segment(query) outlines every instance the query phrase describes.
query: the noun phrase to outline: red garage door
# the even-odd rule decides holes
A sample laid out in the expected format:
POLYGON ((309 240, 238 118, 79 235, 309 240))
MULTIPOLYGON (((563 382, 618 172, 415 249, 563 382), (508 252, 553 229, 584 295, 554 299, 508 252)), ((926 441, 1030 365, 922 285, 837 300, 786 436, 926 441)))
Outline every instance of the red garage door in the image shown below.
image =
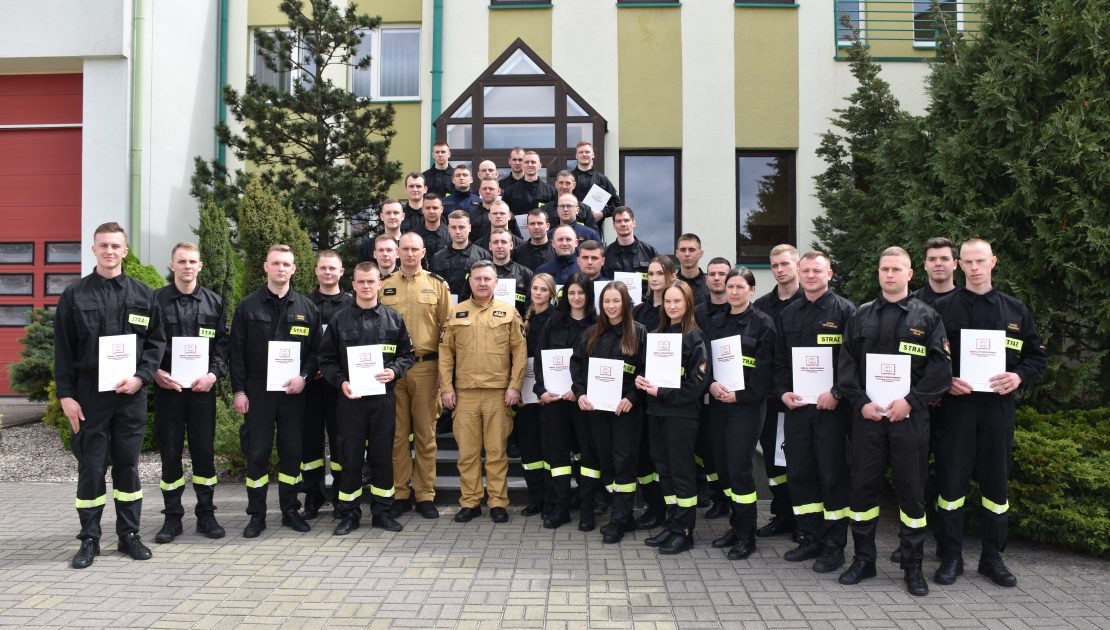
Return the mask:
MULTIPOLYGON (((0 75, 0 245, 0 366, 7 366, 18 359, 19 342, 31 308, 55 306, 62 290, 80 275, 82 77, 78 74, 58 75, 0 75)), ((0 395, 14 394, 10 387, 7 369, 0 369, 0 395)))

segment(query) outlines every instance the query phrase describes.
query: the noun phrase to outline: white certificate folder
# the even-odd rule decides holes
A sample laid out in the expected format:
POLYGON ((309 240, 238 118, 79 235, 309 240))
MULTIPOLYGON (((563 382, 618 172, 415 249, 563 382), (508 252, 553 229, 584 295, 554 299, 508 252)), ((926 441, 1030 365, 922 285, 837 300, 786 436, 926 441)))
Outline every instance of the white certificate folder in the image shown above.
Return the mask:
POLYGON ((171 379, 183 388, 189 388, 199 378, 207 375, 209 363, 209 339, 204 337, 173 337, 171 347, 171 379))
POLYGON ((596 410, 614 412, 622 397, 623 373, 624 361, 607 359, 590 358, 588 366, 587 391, 587 398, 596 410))
POLYGON ((737 335, 710 341, 713 360, 713 379, 731 391, 735 392, 744 390, 745 386, 742 351, 741 336, 737 335))
POLYGON ((644 377, 655 386, 667 388, 677 388, 681 386, 682 335, 677 333, 648 333, 647 338, 647 347, 644 377))
POLYGON ((885 409, 896 400, 904 398, 909 394, 911 386, 911 357, 906 354, 885 354, 867 353, 866 358, 866 393, 871 402, 885 409))
POLYGON ((125 335, 105 336, 99 337, 98 392, 114 391, 119 382, 135 375, 137 368, 137 338, 134 333, 125 335))
POLYGON ((382 395, 386 393, 386 385, 376 380, 376 375, 384 370, 383 347, 379 344, 373 345, 353 346, 347 348, 348 368, 348 380, 353 395, 362 396, 382 395))
POLYGON ((832 348, 828 346, 817 346, 813 347, 795 347, 791 349, 792 353, 793 392, 802 398, 802 402, 809 404, 816 404, 818 396, 822 393, 830 391, 833 385, 834 369, 832 348))
POLYGON ((572 380, 570 368, 572 349, 547 349, 541 351, 542 372, 544 379, 544 386, 546 391, 562 395, 571 390, 572 386, 572 380))
POLYGON ((976 392, 993 392, 990 383, 990 378, 1005 372, 1005 331, 999 330, 961 329, 960 350, 960 378, 968 382, 976 392))
POLYGON ((300 342, 292 341, 269 341, 268 346, 267 369, 266 381, 267 391, 285 391, 284 384, 291 379, 300 375, 300 342))

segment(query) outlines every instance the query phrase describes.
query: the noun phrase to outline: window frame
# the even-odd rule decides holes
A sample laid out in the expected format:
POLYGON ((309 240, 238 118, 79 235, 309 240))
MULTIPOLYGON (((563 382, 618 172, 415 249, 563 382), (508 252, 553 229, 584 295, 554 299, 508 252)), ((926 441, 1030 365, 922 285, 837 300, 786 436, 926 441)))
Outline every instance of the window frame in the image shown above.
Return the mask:
MULTIPOLYGON (((846 0, 834 0, 834 36, 837 48, 850 48, 855 42, 850 39, 841 39, 841 25, 840 21, 841 11, 841 3, 846 0)), ((857 7, 855 15, 854 23, 859 32, 859 40, 865 43, 867 38, 866 31, 866 0, 848 0, 856 3, 857 7)))
POLYGON ((65 265, 80 264, 80 247, 81 243, 78 241, 45 241, 43 247, 43 265, 65 265), (76 261, 64 262, 51 261, 49 256, 50 245, 78 245, 78 258, 76 261))
MULTIPOLYGON (((796 247, 798 238, 797 171, 797 149, 758 149, 744 148, 736 150, 735 159, 735 180, 736 204, 734 215, 736 221, 735 264, 750 266, 767 264, 767 257, 761 254, 755 255, 745 255, 741 253, 742 244, 741 207, 741 197, 739 189, 741 182, 740 159, 747 157, 761 158, 759 157, 774 158, 785 157, 789 159, 788 188, 788 212, 787 233, 789 237, 786 242, 796 247)), ((771 248, 780 243, 772 243, 771 248)))
POLYGON ((34 297, 36 284, 35 279, 35 275, 32 271, 10 272, 6 272, 0 273, 0 278, 17 277, 25 279, 30 278, 30 286, 28 292, 16 293, 10 293, 0 290, 0 297, 7 298, 13 298, 34 297))
POLYGON ((672 242, 661 248, 658 243, 650 243, 661 253, 673 251, 679 237, 683 233, 682 182, 682 148, 670 149, 653 148, 649 149, 621 149, 619 153, 620 174, 619 181, 619 189, 622 193, 622 199, 627 203, 627 189, 625 180, 627 171, 625 157, 673 157, 675 170, 673 192, 674 190, 674 231, 672 242))
POLYGON ((12 304, 5 303, 0 305, 0 309, 25 308, 28 314, 26 322, 21 324, 13 324, 5 323, 0 319, 0 329, 17 329, 24 328, 31 323, 31 318, 30 314, 36 306, 29 304, 18 303, 12 304))
POLYGON ((368 53, 372 61, 369 67, 363 70, 348 68, 347 78, 350 91, 359 99, 366 102, 421 102, 421 75, 419 61, 417 67, 416 96, 381 96, 381 66, 377 61, 381 59, 382 31, 415 32, 419 44, 422 34, 421 25, 417 23, 399 23, 380 26, 372 29, 357 29, 367 33, 371 39, 369 52, 364 51, 360 48, 359 58, 368 53), (356 72, 370 72, 370 95, 355 94, 353 87, 356 72))
POLYGON ((552 8, 553 0, 490 0, 489 8, 493 9, 506 8, 552 8))
POLYGON ((52 276, 77 276, 70 284, 79 280, 81 276, 79 272, 46 272, 43 277, 43 297, 54 297, 61 296, 64 292, 64 288, 60 291, 56 293, 49 291, 49 278, 52 276))
MULTIPOLYGON (((272 27, 258 26, 250 28, 249 57, 250 61, 248 70, 248 74, 257 80, 257 64, 258 60, 256 36, 257 31, 293 33, 289 27, 272 27)), ((283 87, 277 88, 280 94, 286 95, 292 94, 295 78, 299 72, 303 75, 301 79, 302 83, 312 86, 312 82, 305 80, 306 73, 296 67, 293 61, 289 59, 288 79, 283 87)), ((301 39, 297 38, 292 53, 298 57, 302 49, 301 39)))
POLYGON ((30 260, 24 261, 17 261, 13 262, 0 260, 0 265, 33 265, 35 257, 35 241, 20 241, 4 241, 1 245, 30 245, 31 249, 30 256, 30 260))
MULTIPOLYGON (((910 28, 912 35, 912 44, 914 49, 935 49, 937 45, 934 23, 934 37, 931 39, 917 39, 918 30, 916 26, 917 20, 911 18, 910 23, 910 28)), ((955 15, 956 15, 955 23, 957 32, 965 32, 965 27, 966 9, 964 0, 937 0, 938 4, 951 3, 956 5, 955 15)), ((931 7, 932 0, 913 0, 912 8, 917 1, 927 1, 931 7)), ((914 13, 914 18, 918 15, 914 13)))

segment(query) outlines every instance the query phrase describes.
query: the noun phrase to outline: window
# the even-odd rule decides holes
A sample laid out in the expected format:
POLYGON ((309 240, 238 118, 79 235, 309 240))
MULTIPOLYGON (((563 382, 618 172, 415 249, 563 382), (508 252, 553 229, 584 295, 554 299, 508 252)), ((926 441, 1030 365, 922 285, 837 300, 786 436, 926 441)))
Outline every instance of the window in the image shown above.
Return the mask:
POLYGON ((29 242, 6 242, 0 244, 0 264, 33 264, 34 250, 34 244, 29 242))
POLYGON ((9 296, 29 296, 33 295, 34 283, 34 277, 32 273, 24 273, 14 274, 8 273, 6 274, 0 274, 0 295, 9 296))
POLYGON ((49 296, 61 295, 66 287, 80 279, 80 274, 74 273, 47 273, 45 276, 45 294, 49 296))
POLYGON ((737 159, 737 263, 766 264, 771 248, 781 243, 794 243, 796 214, 795 201, 795 153, 791 151, 739 151, 737 159))
POLYGON ((47 242, 45 245, 45 260, 46 264, 80 264, 81 260, 80 246, 80 242, 47 242))
POLYGON ((32 307, 29 303, 24 305, 0 305, 0 327, 6 327, 21 328, 30 324, 30 318, 32 307))
POLYGON ((290 41, 291 53, 289 59, 281 60, 276 69, 266 65, 266 54, 260 45, 257 35, 260 31, 275 37, 289 39, 293 37, 287 29, 254 29, 252 33, 252 55, 251 72, 258 83, 272 87, 280 93, 285 94, 292 92, 294 77, 299 77, 302 81, 311 83, 315 70, 315 61, 308 55, 307 51, 299 41, 290 41), (294 60, 299 58, 299 63, 294 64, 294 60))
POLYGON ((541 178, 576 165, 575 147, 581 141, 591 142, 595 148, 595 168, 604 172, 604 137, 607 122, 521 40, 517 39, 449 106, 435 123, 437 141, 446 141, 451 148, 453 158, 476 165, 482 159, 492 159, 500 165, 506 164, 509 150, 518 146, 539 152, 541 157, 541 178))
POLYGON ((854 30, 860 30, 859 38, 864 39, 862 8, 863 0, 836 0, 837 18, 836 22, 837 42, 839 46, 851 46, 855 38, 854 30))
POLYGON ((673 251, 681 223, 681 154, 676 150, 621 151, 620 190, 624 192, 624 203, 633 209, 635 214, 637 238, 653 246, 661 252, 673 251))
POLYGON ((552 0, 490 0, 490 4, 491 8, 506 7, 533 7, 544 8, 552 6, 552 0))
POLYGON ((378 100, 419 99, 420 59, 420 29, 413 27, 390 27, 361 31, 363 46, 369 47, 360 49, 358 58, 369 55, 372 61, 368 68, 351 70, 351 90, 358 97, 378 100))
MULTIPOLYGON (((915 47, 924 47, 935 46, 939 30, 944 27, 936 20, 932 10, 933 0, 913 0, 913 23, 914 43, 915 47)), ((938 3, 943 17, 958 29, 962 27, 962 19, 960 3, 955 1, 942 1, 938 3)))

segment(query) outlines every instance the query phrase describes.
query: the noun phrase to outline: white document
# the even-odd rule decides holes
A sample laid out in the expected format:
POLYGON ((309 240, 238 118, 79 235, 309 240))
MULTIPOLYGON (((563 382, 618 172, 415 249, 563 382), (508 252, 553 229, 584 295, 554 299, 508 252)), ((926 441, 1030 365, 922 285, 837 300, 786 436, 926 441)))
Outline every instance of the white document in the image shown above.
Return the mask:
POLYGON ((633 305, 637 305, 642 302, 643 285, 642 278, 639 273, 633 272, 614 272, 614 280, 625 283, 630 295, 631 300, 633 305))
POLYGON ((595 311, 600 315, 601 311, 600 302, 601 298, 601 294, 604 288, 610 281, 606 280, 596 280, 593 282, 594 288, 595 311))
POLYGON ((513 215, 521 235, 527 236, 529 233, 527 228, 527 224, 528 214, 523 214, 519 215, 513 215))
POLYGON ((534 392, 534 388, 536 381, 533 357, 527 357, 525 376, 521 395, 523 404, 534 404, 540 401, 534 392))
POLYGON ((571 358, 573 349, 550 349, 541 351, 542 373, 545 381, 544 385, 546 391, 562 395, 571 390, 572 386, 572 379, 570 371, 571 358))
POLYGON ((114 391, 118 383, 123 380, 134 376, 137 370, 137 338, 135 334, 125 334, 127 335, 105 336, 99 337, 98 353, 99 357, 98 370, 98 392, 114 391))
POLYGON ((868 396, 872 402, 885 409, 896 400, 904 398, 909 394, 911 386, 911 356, 906 354, 887 354, 867 353, 865 362, 866 378, 865 388, 868 396))
POLYGON ((786 455, 784 449, 785 438, 784 433, 785 413, 780 411, 777 415, 776 446, 774 456, 774 465, 784 467, 787 465, 786 455))
POLYGON ((590 209, 596 212, 602 212, 612 195, 597 185, 595 183, 587 193, 583 201, 590 209))
POLYGON ((737 335, 710 341, 713 360, 713 380, 721 384, 731 391, 735 392, 745 390, 745 384, 742 355, 741 336, 737 335))
POLYGON ((801 397, 803 402, 816 405, 819 394, 830 391, 833 385, 834 372, 832 347, 827 346, 818 346, 814 347, 796 347, 792 349, 793 392, 801 397))
POLYGON ((497 283, 494 289, 493 297, 511 305, 516 305, 516 280, 512 278, 498 279, 497 283))
POLYGON ((173 337, 171 347, 171 379, 183 388, 188 389, 199 378, 208 374, 209 363, 209 339, 204 337, 173 337))
POLYGON ((614 412, 622 397, 623 373, 624 363, 620 360, 590 358, 588 362, 587 391, 587 398, 596 410, 614 412))
POLYGON ((285 391, 283 384, 289 380, 300 375, 300 342, 292 341, 268 341, 268 348, 266 384, 267 391, 285 391))
POLYGON ((449 296, 451 306, 455 306, 457 305, 459 301, 459 297, 457 294, 451 293, 449 296))
POLYGON ((348 370, 348 378, 352 395, 362 396, 385 395, 387 385, 376 380, 375 376, 384 370, 383 346, 379 344, 352 346, 347 348, 348 370))
POLYGON ((648 333, 647 340, 645 371, 644 377, 654 386, 669 388, 677 388, 681 386, 682 335, 678 333, 648 333))
POLYGON ((961 329, 960 366, 960 378, 970 383, 974 391, 985 392, 994 392, 990 385, 990 378, 1005 372, 1005 331, 999 330, 961 329))

